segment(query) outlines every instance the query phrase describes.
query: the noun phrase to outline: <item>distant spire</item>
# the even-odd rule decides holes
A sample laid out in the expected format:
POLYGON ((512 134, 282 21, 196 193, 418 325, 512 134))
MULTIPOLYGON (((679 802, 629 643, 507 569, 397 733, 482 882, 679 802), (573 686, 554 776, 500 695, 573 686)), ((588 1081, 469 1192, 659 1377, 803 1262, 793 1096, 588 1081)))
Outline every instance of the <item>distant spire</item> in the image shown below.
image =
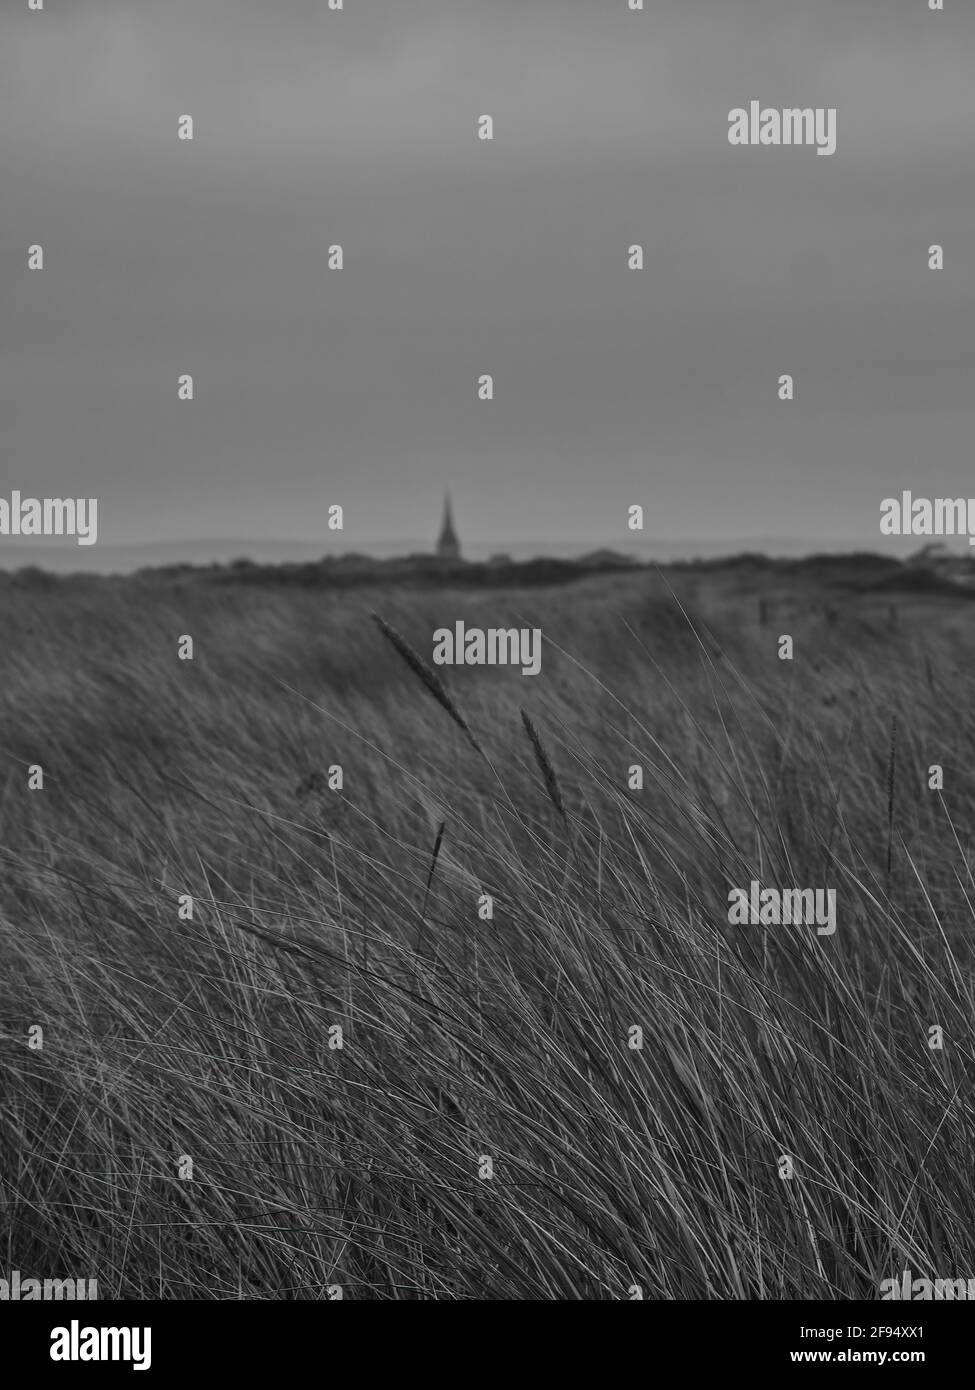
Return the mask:
POLYGON ((437 555, 443 559, 455 560, 460 558, 460 545, 454 528, 451 504, 449 492, 445 492, 442 524, 437 546, 437 555))

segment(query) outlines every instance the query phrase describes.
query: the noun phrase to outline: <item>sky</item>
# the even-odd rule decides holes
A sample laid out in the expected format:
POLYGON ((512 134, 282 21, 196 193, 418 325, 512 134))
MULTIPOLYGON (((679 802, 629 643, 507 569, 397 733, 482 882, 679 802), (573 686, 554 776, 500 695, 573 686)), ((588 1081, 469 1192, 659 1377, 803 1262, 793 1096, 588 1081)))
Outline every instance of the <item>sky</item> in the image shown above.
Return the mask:
POLYGON ((0 0, 0 493, 99 498, 99 546, 218 536, 321 541, 326 549, 434 537, 447 487, 463 542, 625 542, 628 506, 642 504, 647 536, 725 541, 774 535, 882 547, 879 503, 905 488, 932 495, 974 495, 975 383, 975 9, 959 0, 932 14, 924 0, 648 0, 641 14, 621 0, 350 0, 336 13, 322 0, 48 0, 37 14, 22 0, 0 0), (837 151, 729 145, 728 113, 750 104, 837 108, 837 151), (345 507, 343 535, 326 532, 329 505, 345 507), (196 399, 177 400, 179 374, 193 373, 196 399), (476 399, 480 374, 494 375, 495 400, 476 399), (626 268, 630 244, 645 245, 645 269, 626 268), (945 245, 945 270, 928 270, 930 244, 945 245), (27 270, 29 245, 44 245, 44 271, 27 270), (780 374, 794 375, 796 400, 778 400, 780 374), (329 244, 344 246, 345 269, 327 270, 329 244), (480 115, 494 117, 494 141, 475 138, 480 115), (176 140, 182 114, 194 116, 194 141, 176 140))

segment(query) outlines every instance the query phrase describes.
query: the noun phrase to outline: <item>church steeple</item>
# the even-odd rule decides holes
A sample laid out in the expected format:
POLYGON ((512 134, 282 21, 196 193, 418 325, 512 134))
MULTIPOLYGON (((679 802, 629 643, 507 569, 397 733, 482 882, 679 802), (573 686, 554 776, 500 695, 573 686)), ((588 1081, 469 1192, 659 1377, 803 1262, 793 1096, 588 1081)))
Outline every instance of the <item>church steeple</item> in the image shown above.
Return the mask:
POLYGON ((437 545, 437 554, 439 558, 453 560, 460 559, 460 545, 454 527, 449 493, 445 493, 442 525, 437 545))

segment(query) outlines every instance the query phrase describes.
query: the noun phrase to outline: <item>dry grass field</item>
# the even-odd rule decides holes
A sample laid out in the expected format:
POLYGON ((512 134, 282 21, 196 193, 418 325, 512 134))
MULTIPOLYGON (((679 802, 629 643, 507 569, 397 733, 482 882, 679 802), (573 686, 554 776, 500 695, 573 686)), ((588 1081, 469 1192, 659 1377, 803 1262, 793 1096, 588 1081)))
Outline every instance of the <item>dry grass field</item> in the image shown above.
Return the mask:
POLYGON ((97 1277, 102 1297, 324 1299, 529 1299, 868 1298, 908 1264, 918 1278, 975 1274, 973 606, 962 599, 837 593, 772 571, 618 575, 528 591, 314 591, 263 584, 142 581, 3 588, 0 605, 0 1264, 29 1273, 97 1277), (427 661, 439 625, 541 626, 545 648, 538 678, 509 669, 437 668, 472 742, 371 618, 374 611, 427 661), (837 928, 728 925, 728 892, 751 883, 837 889, 837 928), (795 660, 778 660, 779 634, 795 637, 795 660), (176 657, 184 634, 194 637, 194 660, 176 657), (944 767, 944 790, 928 788, 932 764, 944 767), (27 789, 32 765, 43 767, 43 789, 27 789))

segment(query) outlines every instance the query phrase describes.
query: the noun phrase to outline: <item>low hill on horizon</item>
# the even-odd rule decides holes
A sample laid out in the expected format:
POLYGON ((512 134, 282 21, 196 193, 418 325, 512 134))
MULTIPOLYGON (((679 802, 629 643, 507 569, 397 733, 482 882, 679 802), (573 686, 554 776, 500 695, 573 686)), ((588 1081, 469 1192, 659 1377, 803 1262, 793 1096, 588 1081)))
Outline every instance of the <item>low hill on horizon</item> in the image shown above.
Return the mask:
MULTIPOLYGON (((183 565, 206 566, 244 560, 260 565, 308 563, 357 555, 376 561, 433 555, 429 539, 370 542, 339 533, 325 539, 292 541, 218 537, 186 540, 83 546, 53 538, 21 539, 0 537, 0 571, 35 566, 53 573, 128 574, 141 569, 183 565)), ((471 543, 463 548, 466 560, 483 563, 501 555, 513 562, 548 559, 573 560, 596 553, 614 554, 645 562, 691 562, 717 559, 743 553, 760 553, 777 558, 800 558, 819 553, 849 553, 872 548, 854 540, 769 536, 731 540, 652 538, 608 540, 604 538, 557 542, 532 541, 471 543)), ((885 538, 882 553, 905 557, 917 549, 917 537, 885 538)))

